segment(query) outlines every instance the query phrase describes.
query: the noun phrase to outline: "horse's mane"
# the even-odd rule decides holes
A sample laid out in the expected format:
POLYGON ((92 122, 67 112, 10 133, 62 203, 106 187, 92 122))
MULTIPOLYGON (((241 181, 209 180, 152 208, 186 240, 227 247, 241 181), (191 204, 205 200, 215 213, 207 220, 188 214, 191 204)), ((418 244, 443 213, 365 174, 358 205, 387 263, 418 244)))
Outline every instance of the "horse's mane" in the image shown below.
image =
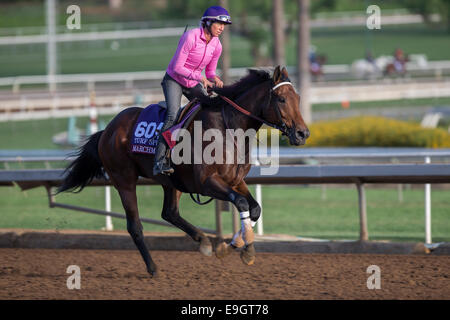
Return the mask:
POLYGON ((271 79, 271 75, 268 71, 260 69, 248 69, 248 74, 233 84, 226 86, 222 88, 218 88, 214 90, 217 93, 232 99, 236 98, 245 92, 257 85, 261 83, 271 79))
MULTIPOLYGON (((225 96, 232 100, 234 100, 238 97, 252 88, 257 85, 271 79, 271 75, 269 71, 264 70, 260 69, 248 69, 248 74, 236 82, 230 85, 226 86, 222 88, 215 88, 214 91, 219 95, 225 96)), ((202 94, 198 94, 197 97, 201 103, 210 106, 219 106, 226 102, 219 97, 209 98, 202 94)))

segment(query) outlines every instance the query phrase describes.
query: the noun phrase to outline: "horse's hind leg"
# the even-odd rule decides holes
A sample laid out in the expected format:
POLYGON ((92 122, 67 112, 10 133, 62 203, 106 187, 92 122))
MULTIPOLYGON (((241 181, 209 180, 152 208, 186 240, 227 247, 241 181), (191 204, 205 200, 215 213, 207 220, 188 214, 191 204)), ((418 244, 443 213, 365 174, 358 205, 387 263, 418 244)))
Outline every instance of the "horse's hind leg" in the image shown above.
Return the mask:
POLYGON ((114 174, 110 178, 114 181, 126 213, 127 229, 142 257, 146 265, 148 273, 153 276, 156 276, 157 268, 151 257, 151 256, 144 241, 143 230, 138 211, 136 191, 136 182, 118 183, 114 178, 114 174))
POLYGON ((200 230, 188 222, 180 216, 179 211, 179 200, 182 193, 174 188, 164 186, 164 204, 162 212, 162 218, 180 229, 188 234, 195 241, 200 242, 200 246, 199 251, 203 254, 207 256, 212 256, 212 246, 210 241, 208 237, 200 230))

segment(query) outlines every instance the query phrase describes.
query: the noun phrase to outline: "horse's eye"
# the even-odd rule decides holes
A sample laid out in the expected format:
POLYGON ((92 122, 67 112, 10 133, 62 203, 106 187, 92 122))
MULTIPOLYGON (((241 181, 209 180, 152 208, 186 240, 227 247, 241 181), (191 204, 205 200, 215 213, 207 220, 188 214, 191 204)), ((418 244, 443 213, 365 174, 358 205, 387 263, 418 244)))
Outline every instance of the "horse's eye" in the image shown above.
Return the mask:
POLYGON ((278 101, 281 103, 285 103, 285 99, 282 97, 278 97, 278 101))

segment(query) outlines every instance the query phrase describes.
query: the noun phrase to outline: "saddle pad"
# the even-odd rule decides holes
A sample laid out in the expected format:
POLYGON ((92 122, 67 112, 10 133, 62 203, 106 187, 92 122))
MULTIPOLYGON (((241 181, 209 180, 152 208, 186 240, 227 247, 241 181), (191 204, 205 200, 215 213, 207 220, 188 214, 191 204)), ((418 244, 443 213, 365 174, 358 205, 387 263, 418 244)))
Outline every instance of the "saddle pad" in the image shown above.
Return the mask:
POLYGON ((166 109, 157 104, 151 104, 144 109, 140 114, 133 129, 133 135, 131 143, 131 151, 136 153, 155 154, 158 143, 158 138, 160 131, 163 126, 166 115, 166 109))

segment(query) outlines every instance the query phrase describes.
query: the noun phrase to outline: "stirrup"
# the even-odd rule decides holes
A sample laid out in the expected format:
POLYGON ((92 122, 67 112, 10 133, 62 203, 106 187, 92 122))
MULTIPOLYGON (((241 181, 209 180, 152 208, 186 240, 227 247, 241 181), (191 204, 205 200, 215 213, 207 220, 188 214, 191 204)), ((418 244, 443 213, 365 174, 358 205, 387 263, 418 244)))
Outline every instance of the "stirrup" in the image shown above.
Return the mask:
POLYGON ((159 162, 155 163, 153 170, 153 175, 155 176, 159 174, 168 175, 172 174, 174 171, 174 169, 168 163, 167 159, 164 159, 159 162))
POLYGON ((173 168, 169 166, 165 167, 163 165, 163 168, 162 168, 160 173, 166 175, 170 175, 174 173, 174 169, 173 168))

